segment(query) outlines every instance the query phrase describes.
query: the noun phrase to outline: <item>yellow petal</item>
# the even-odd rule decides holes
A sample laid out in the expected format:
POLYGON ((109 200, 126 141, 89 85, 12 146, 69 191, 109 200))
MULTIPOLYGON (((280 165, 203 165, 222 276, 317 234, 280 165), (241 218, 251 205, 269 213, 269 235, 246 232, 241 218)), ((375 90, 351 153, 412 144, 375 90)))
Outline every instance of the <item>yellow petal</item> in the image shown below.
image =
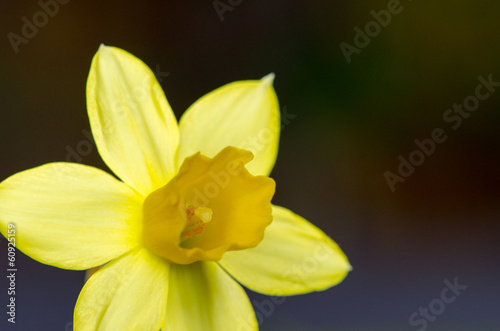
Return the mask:
POLYGON ((320 230, 301 217, 282 207, 273 206, 273 223, 268 227, 263 241, 255 248, 242 251, 227 252, 219 263, 237 280, 245 286, 254 291, 270 295, 292 295, 323 290, 335 285, 342 281, 346 276, 351 267, 346 257, 336 243, 320 230))
POLYGON ((227 147, 211 159, 198 153, 186 159, 176 177, 165 186, 149 195, 144 202, 144 244, 155 253, 175 263, 186 264, 201 260, 215 261, 220 259, 223 253, 228 250, 238 250, 256 246, 264 238, 264 230, 272 222, 272 208, 271 201, 275 188, 275 182, 269 177, 251 175, 243 166, 253 158, 250 152, 232 147, 227 147), (181 243, 181 235, 190 224, 187 219, 187 204, 193 207, 210 210, 210 217, 205 216, 206 221, 200 234, 181 243))
POLYGON ((177 122, 164 94, 152 71, 139 59, 119 48, 101 46, 93 59, 87 83, 87 106, 93 135, 100 154, 111 170, 126 183, 144 195, 166 184, 176 174, 176 154, 179 138, 177 122))
POLYGON ((183 115, 180 121, 181 140, 179 150, 178 165, 182 164, 185 158, 199 152, 211 158, 228 145, 249 150, 254 154, 255 159, 248 164, 247 168, 253 175, 269 175, 274 165, 277 156, 280 125, 280 115, 278 101, 272 83, 274 75, 270 74, 259 81, 241 81, 228 84, 204 96, 194 103, 183 115))
POLYGON ((14 223, 16 228, 16 247, 37 261, 62 268, 73 269, 85 269, 102 264, 126 252, 141 242, 142 214, 142 198, 129 187, 103 171, 87 166, 70 163, 52 163, 18 173, 0 183, 0 230, 6 236, 8 223, 14 223))
POLYGON ((253 309, 245 292, 230 276, 213 262, 198 262, 190 265, 178 265, 172 264, 170 272, 170 290, 168 295, 167 312, 165 324, 162 330, 169 331, 187 330, 192 331, 248 331, 259 330, 253 309))
POLYGON ((75 308, 74 325, 75 331, 104 331, 131 330, 158 331, 163 324, 165 319, 168 291, 168 284, 169 264, 143 248, 138 248, 106 265, 92 276, 81 291, 75 308))

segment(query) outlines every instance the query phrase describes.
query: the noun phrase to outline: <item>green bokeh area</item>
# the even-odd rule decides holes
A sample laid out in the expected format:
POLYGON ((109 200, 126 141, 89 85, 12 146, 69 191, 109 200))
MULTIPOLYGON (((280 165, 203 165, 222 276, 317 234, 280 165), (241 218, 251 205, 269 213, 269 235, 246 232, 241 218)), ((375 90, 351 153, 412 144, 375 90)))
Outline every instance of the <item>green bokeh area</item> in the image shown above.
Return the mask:
MULTIPOLYGON (((497 330, 500 326, 499 244, 500 188, 500 87, 494 87, 474 111, 466 111, 458 128, 443 119, 444 113, 474 96, 481 76, 500 83, 500 1, 433 1, 429 0, 375 1, 234 1, 231 9, 219 15, 212 1, 118 1, 94 2, 72 1, 59 5, 58 11, 15 51, 8 34, 23 36, 23 17, 32 23, 34 16, 43 9, 38 1, 0 2, 2 43, 0 50, 0 152, 0 181, 19 171, 49 162, 75 160, 71 150, 77 151, 79 162, 108 170, 87 135, 90 129, 86 112, 85 86, 91 59, 101 43, 121 47, 140 58, 163 78, 160 83, 178 119, 197 98, 222 85, 236 80, 258 79, 273 71, 276 75, 275 86, 282 109, 289 115, 282 131, 279 156, 272 174, 278 185, 273 203, 288 207, 323 229, 343 248, 354 268, 344 282, 329 291, 290 298, 262 320, 261 330, 419 330, 409 322, 410 315, 440 298, 444 280, 457 278, 469 287, 428 324, 427 330, 497 330), (427 141, 437 127, 447 136, 407 177, 399 174, 400 157, 407 160, 418 147, 414 140, 427 141), (390 172, 405 181, 395 183, 393 193, 384 175, 390 172), (348 61, 341 47, 343 43, 357 48, 348 61), (390 5, 399 9, 388 18, 384 13, 390 5), (383 26, 376 22, 374 15, 385 18, 383 26), (83 145, 91 147, 79 154, 83 145)), ((83 273, 60 270, 37 263, 19 253, 19 329, 60 330, 71 329, 72 311, 83 280, 83 273)), ((2 271, 6 269, 6 241, 2 237, 0 257, 2 271)), ((248 292, 254 305, 267 297, 248 292)), ((3 306, 6 285, 0 282, 3 306)))

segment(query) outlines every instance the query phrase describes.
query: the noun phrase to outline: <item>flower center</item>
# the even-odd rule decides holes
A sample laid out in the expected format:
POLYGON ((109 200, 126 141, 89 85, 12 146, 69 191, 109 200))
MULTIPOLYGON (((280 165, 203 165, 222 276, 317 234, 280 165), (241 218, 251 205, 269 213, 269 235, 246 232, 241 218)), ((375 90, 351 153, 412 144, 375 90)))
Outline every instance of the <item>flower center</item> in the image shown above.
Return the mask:
POLYGON ((208 223, 212 220, 213 210, 207 207, 196 207, 192 204, 187 207, 186 212, 187 219, 186 226, 182 235, 181 240, 185 240, 190 238, 194 236, 200 235, 203 231, 208 223))
POLYGON ((244 165, 254 157, 251 152, 233 147, 227 147, 211 159, 198 153, 185 159, 176 176, 166 185, 153 192, 145 199, 143 207, 143 243, 148 249, 171 262, 182 264, 189 264, 201 260, 218 261, 226 251, 246 249, 257 246, 264 236, 265 229, 272 221, 271 199, 274 194, 275 186, 273 179, 263 176, 254 176, 247 171, 244 165))

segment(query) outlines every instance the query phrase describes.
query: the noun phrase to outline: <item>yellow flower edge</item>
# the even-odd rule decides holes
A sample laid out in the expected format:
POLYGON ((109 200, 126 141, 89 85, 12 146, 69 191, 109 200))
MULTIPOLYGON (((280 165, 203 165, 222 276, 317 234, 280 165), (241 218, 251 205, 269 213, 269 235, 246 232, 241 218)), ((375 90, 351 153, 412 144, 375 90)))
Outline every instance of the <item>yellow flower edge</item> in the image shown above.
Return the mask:
POLYGON ((17 230, 17 248, 37 261, 65 269, 82 270, 103 265, 87 282, 81 292, 75 308, 74 330, 241 330, 259 330, 252 306, 240 284, 254 291, 270 295, 292 295, 324 290, 341 282, 352 268, 338 245, 319 229, 288 209, 270 205, 275 183, 268 176, 276 160, 280 129, 279 106, 272 82, 275 75, 269 75, 260 80, 230 83, 202 97, 185 112, 178 124, 161 88, 150 69, 140 60, 121 49, 102 45, 92 60, 87 86, 87 107, 93 135, 100 155, 119 180, 103 171, 89 166, 67 163, 52 163, 18 173, 0 183, 0 232, 6 236, 8 224, 15 223, 17 230))

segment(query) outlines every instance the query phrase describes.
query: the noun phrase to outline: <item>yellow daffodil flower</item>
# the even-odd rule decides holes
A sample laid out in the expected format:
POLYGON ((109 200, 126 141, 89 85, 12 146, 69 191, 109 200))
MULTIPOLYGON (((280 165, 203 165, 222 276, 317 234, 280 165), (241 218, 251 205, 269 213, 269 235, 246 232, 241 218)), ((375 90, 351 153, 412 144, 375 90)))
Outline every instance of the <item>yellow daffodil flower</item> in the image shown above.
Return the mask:
POLYGON ((74 163, 51 163, 13 175, 0 184, 0 231, 6 236, 8 224, 16 223, 17 248, 37 261, 64 269, 83 270, 103 265, 85 284, 75 305, 74 330, 144 330, 235 331, 258 330, 258 323, 249 300, 239 283, 254 291, 270 295, 285 296, 326 289, 342 281, 351 268, 340 247, 320 230, 299 216, 284 208, 271 205, 275 184, 268 176, 276 160, 281 123, 278 102, 272 85, 273 74, 260 80, 234 82, 207 94, 192 105, 181 118, 179 125, 154 75, 143 62, 120 48, 101 46, 93 59, 87 84, 88 111, 93 135, 100 155, 120 180, 99 169, 74 163))

